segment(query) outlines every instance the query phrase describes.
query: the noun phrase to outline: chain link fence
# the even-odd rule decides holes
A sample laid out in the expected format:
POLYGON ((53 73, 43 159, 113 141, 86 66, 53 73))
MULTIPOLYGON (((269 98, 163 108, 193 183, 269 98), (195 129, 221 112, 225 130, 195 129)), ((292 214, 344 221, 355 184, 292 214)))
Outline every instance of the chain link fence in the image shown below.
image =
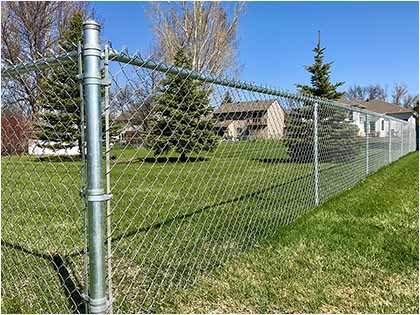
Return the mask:
POLYGON ((84 253, 86 249, 84 224, 86 207, 79 195, 82 184, 81 132, 80 119, 83 108, 80 96, 79 82, 76 77, 81 70, 78 51, 69 53, 60 48, 39 61, 27 60, 18 64, 3 64, 1 87, 2 98, 1 107, 2 201, 2 270, 2 312, 7 313, 40 313, 85 312, 85 304, 81 298, 85 280, 84 253))
POLYGON ((186 55, 180 50, 173 65, 99 45, 99 27, 90 20, 85 25, 85 46, 70 52, 53 52, 51 56, 14 65, 2 65, 2 312, 43 313, 87 312, 97 312, 132 313, 161 311, 179 291, 192 286, 201 278, 209 276, 227 261, 266 240, 280 229, 323 202, 363 180, 367 175, 415 150, 415 125, 413 120, 406 121, 364 110, 358 107, 308 96, 291 94, 274 89, 191 71, 186 55))

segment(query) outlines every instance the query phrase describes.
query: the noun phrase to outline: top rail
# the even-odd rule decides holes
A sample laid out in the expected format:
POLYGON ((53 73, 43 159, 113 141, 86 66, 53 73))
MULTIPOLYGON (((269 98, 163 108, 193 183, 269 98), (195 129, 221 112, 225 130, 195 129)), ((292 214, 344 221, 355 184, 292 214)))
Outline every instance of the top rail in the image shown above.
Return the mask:
POLYGON ((220 85, 274 96, 283 97, 299 101, 304 101, 315 102, 322 106, 323 105, 331 105, 348 110, 367 114, 400 122, 407 123, 407 121, 384 114, 377 113, 359 108, 349 106, 336 101, 324 99, 319 97, 296 94, 262 86, 216 76, 209 74, 205 74, 195 71, 170 65, 160 62, 156 62, 149 59, 144 59, 139 55, 130 55, 124 52, 120 52, 115 49, 110 49, 109 56, 111 61, 116 61, 137 66, 148 69, 195 79, 207 83, 211 83, 220 85))
POLYGON ((57 56, 53 56, 32 61, 28 61, 13 65, 9 65, 2 67, 1 74, 8 77, 12 77, 21 74, 37 70, 43 70, 55 64, 66 64, 72 62, 77 62, 78 52, 73 50, 72 52, 68 52, 57 56))

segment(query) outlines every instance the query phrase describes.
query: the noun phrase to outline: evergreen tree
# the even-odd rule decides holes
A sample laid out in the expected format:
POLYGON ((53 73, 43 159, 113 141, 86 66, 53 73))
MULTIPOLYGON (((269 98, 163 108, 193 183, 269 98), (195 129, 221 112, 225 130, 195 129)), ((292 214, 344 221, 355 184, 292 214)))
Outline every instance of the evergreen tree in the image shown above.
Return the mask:
MULTIPOLYGON (((349 120, 349 111, 337 107, 333 105, 320 104, 318 107, 318 158, 320 162, 334 162, 349 160, 353 159, 360 152, 360 143, 357 137, 358 131, 358 127, 349 120)), ((289 157, 296 162, 312 162, 314 154, 314 101, 312 102, 306 102, 295 108, 288 114, 285 135, 289 157)), ((315 64, 306 68, 312 75, 311 80, 312 86, 301 85, 297 85, 301 93, 334 100, 339 98, 344 94, 335 90, 345 82, 332 84, 329 78, 331 63, 323 64, 323 56, 325 48, 321 48, 320 43, 320 37, 318 37, 317 47, 313 50, 315 53, 315 64)))
POLYGON ((320 32, 318 32, 318 39, 317 46, 312 50, 315 54, 314 60, 315 60, 314 64, 310 66, 306 66, 305 68, 311 75, 311 86, 299 84, 297 83, 298 91, 302 93, 320 97, 334 100, 338 99, 344 95, 344 92, 338 92, 337 88, 345 84, 343 82, 339 82, 334 84, 330 82, 330 78, 331 66, 333 62, 328 63, 324 63, 324 54, 325 48, 321 48, 320 39, 320 32))
MULTIPOLYGON (((210 111, 209 98, 211 91, 198 81, 187 77, 182 77, 176 74, 167 74, 165 78, 160 82, 158 90, 154 97, 155 111, 150 122, 151 129, 147 141, 147 146, 157 154, 161 154, 174 150, 180 154, 180 160, 185 161, 188 153, 212 150, 217 143, 218 138, 214 128, 215 120, 207 117, 210 111)), ((183 48, 179 48, 174 58, 174 66, 191 69, 192 63, 187 57, 183 48)))
MULTIPOLYGON (((80 97, 79 84, 76 78, 78 74, 78 65, 76 60, 67 64, 62 64, 57 66, 47 74, 45 78, 40 83, 43 94, 41 101, 37 126, 40 131, 39 139, 55 143, 55 144, 45 146, 56 150, 74 147, 76 142, 79 146, 79 152, 81 148, 80 131, 80 97)), ((63 37, 59 43, 63 50, 70 52, 77 48, 77 43, 82 41, 83 15, 83 11, 76 11, 72 17, 68 29, 64 32, 63 37)))

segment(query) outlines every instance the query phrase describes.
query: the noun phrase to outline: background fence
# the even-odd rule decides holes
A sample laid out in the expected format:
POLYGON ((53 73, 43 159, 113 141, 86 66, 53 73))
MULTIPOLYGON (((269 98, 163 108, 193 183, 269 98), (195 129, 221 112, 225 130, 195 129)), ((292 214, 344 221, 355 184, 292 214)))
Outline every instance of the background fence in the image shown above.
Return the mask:
POLYGON ((282 227, 334 195, 355 185, 372 172, 414 150, 416 141, 414 122, 404 121, 335 102, 281 91, 188 70, 188 60, 180 50, 173 66, 133 54, 99 46, 99 26, 91 20, 85 24, 85 47, 71 51, 57 51, 37 61, 32 60, 2 67, 2 312, 85 312, 88 305, 91 312, 157 312, 170 302, 178 291, 193 285, 198 279, 208 276, 226 261, 268 238, 282 227))

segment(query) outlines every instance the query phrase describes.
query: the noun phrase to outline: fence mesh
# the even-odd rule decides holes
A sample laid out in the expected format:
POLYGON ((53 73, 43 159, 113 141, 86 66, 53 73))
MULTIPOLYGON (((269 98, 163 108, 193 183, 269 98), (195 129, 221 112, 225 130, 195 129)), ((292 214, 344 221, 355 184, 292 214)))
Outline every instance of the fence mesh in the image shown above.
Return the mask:
POLYGON ((327 101, 284 93, 263 93, 212 82, 195 73, 189 73, 134 55, 114 51, 110 71, 111 84, 110 101, 110 186, 114 197, 111 202, 112 223, 111 227, 114 292, 114 312, 158 312, 175 291, 193 285, 197 279, 210 274, 227 260, 264 240, 285 225, 332 196, 353 186, 368 174, 389 163, 389 142, 395 160, 413 149, 413 142, 399 129, 408 127, 404 122, 327 101), (317 105, 317 165, 315 171, 314 113, 317 105), (394 126, 395 132, 390 139, 388 123, 394 126), (406 142, 406 151, 401 151, 401 142, 406 142))
POLYGON ((85 307, 80 295, 85 281, 84 266, 84 206, 79 193, 82 186, 82 167, 79 146, 82 142, 80 128, 80 96, 79 83, 75 76, 80 72, 78 53, 67 53, 61 49, 53 53, 42 65, 30 59, 24 63, 13 65, 9 64, 7 73, 3 73, 1 84, 2 101, 1 106, 2 115, 1 124, 2 184, 2 271, 2 312, 7 313, 40 313, 85 312, 85 307))
MULTIPOLYGON (((369 174, 416 149, 414 124, 386 116, 368 112, 353 106, 306 96, 296 95, 188 71, 188 60, 180 54, 172 66, 114 50, 105 49, 102 69, 105 84, 102 89, 104 181, 113 197, 106 205, 108 223, 107 234, 109 273, 108 289, 114 300, 112 312, 119 313, 158 312, 168 306, 179 291, 192 286, 196 281, 211 274, 228 260, 267 239, 284 226, 336 194, 354 186, 369 174)), ((86 182, 84 175, 84 116, 80 82, 75 77, 81 72, 79 55, 75 52, 53 57, 42 63, 31 61, 10 67, 2 75, 2 312, 85 312, 82 291, 87 295, 85 204, 79 192, 86 182)))

